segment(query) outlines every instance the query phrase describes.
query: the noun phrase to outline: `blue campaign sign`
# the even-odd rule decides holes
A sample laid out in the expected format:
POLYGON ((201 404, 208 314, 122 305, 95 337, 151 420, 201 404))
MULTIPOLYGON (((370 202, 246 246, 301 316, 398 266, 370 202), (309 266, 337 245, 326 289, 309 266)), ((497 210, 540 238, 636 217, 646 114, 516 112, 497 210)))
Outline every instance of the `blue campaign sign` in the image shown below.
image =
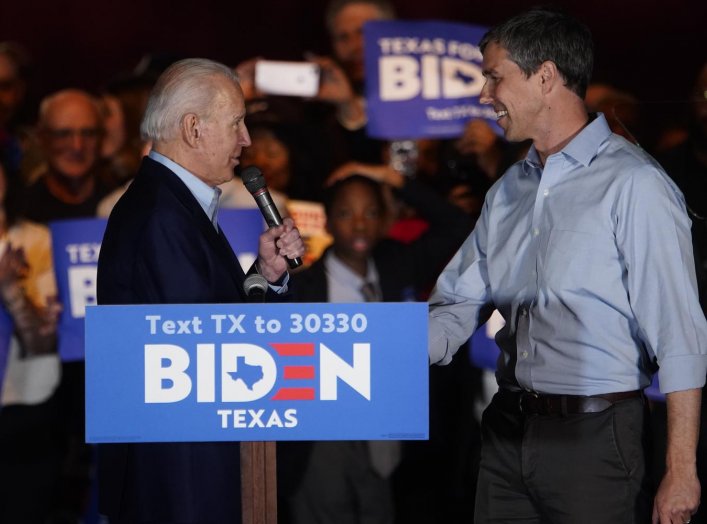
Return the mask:
POLYGON ((469 348, 470 354, 470 360, 474 366, 484 369, 495 370, 497 366, 497 360, 500 354, 500 350, 496 344, 494 339, 488 335, 486 328, 483 326, 472 335, 469 348))
POLYGON ((470 342, 470 361, 474 366, 485 369, 495 370, 497 366, 497 360, 500 354, 500 350, 496 344, 494 338, 496 333, 504 326, 505 322, 503 318, 498 310, 494 310, 488 321, 473 333, 470 342))
POLYGON ((2 385, 4 381, 5 374, 9 353, 11 339, 14 328, 14 323, 12 318, 4 307, 0 307, 0 391, 2 391, 2 385))
POLYGON ((487 29, 476 25, 447 22, 374 21, 364 25, 366 93, 368 119, 367 132, 370 136, 387 139, 428 138, 452 137, 461 135, 465 124, 470 118, 486 118, 498 130, 493 107, 479 104, 479 95, 484 83, 481 66, 482 56, 477 44, 487 29))
POLYGON ((67 220, 56 221, 49 224, 51 230, 53 259, 59 298, 63 308, 58 325, 59 351, 62 360, 67 361, 80 360, 84 358, 84 321, 86 305, 96 305, 96 283, 98 256, 107 221, 103 219, 91 219, 67 220))
MULTIPOLYGON (((59 337, 59 352, 63 361, 83 360, 84 356, 84 322, 86 306, 96 305, 96 288, 97 266, 100 247, 107 222, 105 219, 95 219, 62 220, 50 223, 54 266, 57 279, 58 294, 63 308, 58 327, 59 337)), ((263 219, 257 209, 224 209, 219 212, 219 223, 243 266, 248 269, 257 256, 258 238, 263 229, 263 219)))
POLYGON ((259 235, 264 231, 264 221, 262 215, 258 209, 231 209, 219 209, 218 218, 219 224, 237 256, 242 267, 247 271, 257 257, 259 235))
POLYGON ((90 442, 237 441, 288 440, 396 440, 428 438, 427 304, 419 303, 321 304, 249 304, 100 306, 88 308, 86 322, 86 440, 90 442))

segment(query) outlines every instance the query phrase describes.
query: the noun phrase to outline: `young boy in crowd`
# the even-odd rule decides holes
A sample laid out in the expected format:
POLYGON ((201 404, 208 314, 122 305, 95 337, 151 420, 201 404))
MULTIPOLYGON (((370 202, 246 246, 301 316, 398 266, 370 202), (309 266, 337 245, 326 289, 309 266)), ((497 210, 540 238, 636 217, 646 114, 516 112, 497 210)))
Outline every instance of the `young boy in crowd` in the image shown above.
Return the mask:
MULTIPOLYGON (((292 288, 296 300, 302 302, 329 302, 404 301, 421 299, 448 258, 468 234, 468 222, 463 213, 426 187, 388 167, 356 164, 334 173, 324 199, 328 230, 334 242, 311 267, 293 275, 292 288), (428 229, 413 242, 406 244, 385 237, 390 222, 384 186, 393 190, 401 200, 419 211, 429 224, 428 229)), ((401 459, 401 444, 397 442, 336 442, 280 443, 278 455, 280 476, 293 485, 284 488, 293 523, 325 522, 349 523, 360 522, 393 523, 395 510, 391 476, 401 459)))

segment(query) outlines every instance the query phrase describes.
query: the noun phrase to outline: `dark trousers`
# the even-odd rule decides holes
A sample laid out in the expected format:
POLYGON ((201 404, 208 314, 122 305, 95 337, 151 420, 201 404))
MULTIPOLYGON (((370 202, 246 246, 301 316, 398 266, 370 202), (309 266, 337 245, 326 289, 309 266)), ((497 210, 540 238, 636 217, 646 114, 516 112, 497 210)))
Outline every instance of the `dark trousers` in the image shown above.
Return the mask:
POLYGON ((299 488, 292 498, 291 507, 293 522, 300 524, 390 524, 394 521, 392 493, 389 479, 381 477, 371 468, 368 448, 366 441, 323 441, 314 443, 299 488))
POLYGON ((482 417, 482 451, 476 499, 475 523, 554 524, 632 524, 650 523, 652 500, 649 475, 650 432, 647 407, 644 398, 625 399, 598 413, 558 415, 522 415, 517 402, 509 401, 508 396, 501 392, 496 394, 482 417))

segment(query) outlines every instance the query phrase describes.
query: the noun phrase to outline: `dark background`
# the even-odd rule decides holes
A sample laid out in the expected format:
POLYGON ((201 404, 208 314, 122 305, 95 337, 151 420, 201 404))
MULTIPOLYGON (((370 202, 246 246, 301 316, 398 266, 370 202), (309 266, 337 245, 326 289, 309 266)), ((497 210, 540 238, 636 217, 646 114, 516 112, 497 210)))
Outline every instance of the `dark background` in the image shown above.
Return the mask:
MULTIPOLYGON (((253 56, 277 59, 300 59, 304 51, 328 52, 328 41, 323 21, 323 13, 327 0, 280 1, 276 0, 242 1, 197 0, 193 1, 144 0, 0 0, 0 40, 15 40, 25 45, 33 55, 35 66, 32 94, 35 98, 66 86, 96 90, 120 72, 132 69, 143 55, 150 52, 173 52, 181 55, 209 57, 232 65, 253 56)), ((706 58, 707 0, 674 0, 659 2, 651 0, 566 0, 552 4, 584 20, 593 31, 597 48, 594 80, 607 82, 631 92, 644 102, 684 99, 700 65, 706 58)), ((401 19, 441 19, 491 25, 539 2, 516 0, 477 1, 471 0, 392 0, 401 19)))

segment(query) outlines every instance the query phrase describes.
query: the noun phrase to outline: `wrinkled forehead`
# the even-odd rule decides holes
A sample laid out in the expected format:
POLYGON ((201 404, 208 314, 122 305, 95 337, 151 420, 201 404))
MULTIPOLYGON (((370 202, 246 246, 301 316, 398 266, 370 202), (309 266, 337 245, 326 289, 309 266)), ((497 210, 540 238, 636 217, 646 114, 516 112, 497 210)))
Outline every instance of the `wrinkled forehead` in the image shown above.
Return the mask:
POLYGON ((94 102, 82 97, 66 97, 52 103, 48 109, 45 118, 44 124, 49 127, 56 128, 74 128, 97 127, 101 125, 101 119, 98 108, 94 102))

